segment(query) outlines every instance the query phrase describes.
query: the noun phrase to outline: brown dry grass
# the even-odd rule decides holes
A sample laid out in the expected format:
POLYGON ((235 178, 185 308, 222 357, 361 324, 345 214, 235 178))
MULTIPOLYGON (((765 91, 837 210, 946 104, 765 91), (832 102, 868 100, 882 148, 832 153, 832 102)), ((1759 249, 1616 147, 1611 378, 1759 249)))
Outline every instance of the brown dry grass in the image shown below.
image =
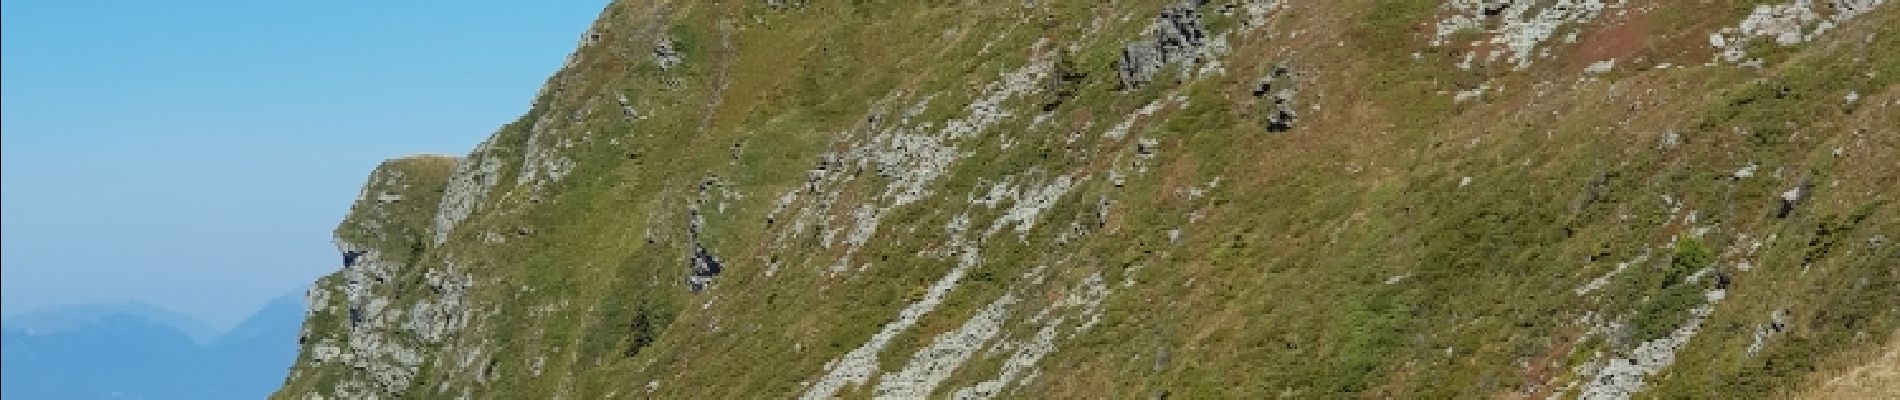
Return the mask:
POLYGON ((1900 330, 1896 330, 1883 348, 1842 358, 1853 360, 1859 364, 1848 368, 1824 370, 1813 377, 1812 389, 1796 397, 1803 399, 1889 399, 1900 398, 1900 330))

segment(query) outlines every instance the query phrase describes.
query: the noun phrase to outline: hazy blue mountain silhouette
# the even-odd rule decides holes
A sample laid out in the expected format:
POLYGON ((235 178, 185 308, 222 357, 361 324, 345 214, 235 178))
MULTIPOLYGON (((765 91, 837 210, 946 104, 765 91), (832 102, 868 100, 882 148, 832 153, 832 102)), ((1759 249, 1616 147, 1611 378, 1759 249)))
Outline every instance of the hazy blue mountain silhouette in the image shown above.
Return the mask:
POLYGON ((199 344, 208 344, 219 337, 217 330, 187 315, 142 302, 129 301, 121 302, 62 306, 29 312, 7 319, 4 325, 36 335, 51 335, 83 328, 111 315, 128 314, 169 326, 184 334, 199 344))
POLYGON ((257 399, 264 398, 282 386, 289 369, 296 357, 299 345, 298 339, 305 316, 304 297, 300 294, 274 300, 231 330, 207 348, 207 359, 214 363, 209 369, 220 371, 217 376, 222 385, 213 385, 219 389, 210 393, 218 398, 234 398, 257 399))
POLYGON ((181 315, 160 309, 123 308, 101 314, 107 306, 66 307, 28 314, 5 322, 0 329, 0 398, 11 400, 59 399, 253 399, 265 397, 280 385, 297 352, 297 338, 304 312, 301 295, 272 301, 229 332, 203 344, 174 324, 203 326, 181 315))

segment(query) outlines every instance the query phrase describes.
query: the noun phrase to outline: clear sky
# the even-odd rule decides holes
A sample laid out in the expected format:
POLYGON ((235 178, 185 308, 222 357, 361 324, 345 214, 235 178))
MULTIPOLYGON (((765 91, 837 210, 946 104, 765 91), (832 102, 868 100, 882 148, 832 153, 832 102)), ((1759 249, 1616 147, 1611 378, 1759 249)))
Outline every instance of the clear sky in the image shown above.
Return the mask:
POLYGON ((607 0, 515 1, 249 1, 227 0, 117 1, 10 0, 0 3, 0 218, 0 307, 6 316, 56 305, 134 300, 182 311, 220 329, 230 327, 269 300, 296 291, 341 266, 329 236, 368 173, 381 159, 419 152, 463 154, 501 125, 521 115, 545 78, 559 67, 607 0))

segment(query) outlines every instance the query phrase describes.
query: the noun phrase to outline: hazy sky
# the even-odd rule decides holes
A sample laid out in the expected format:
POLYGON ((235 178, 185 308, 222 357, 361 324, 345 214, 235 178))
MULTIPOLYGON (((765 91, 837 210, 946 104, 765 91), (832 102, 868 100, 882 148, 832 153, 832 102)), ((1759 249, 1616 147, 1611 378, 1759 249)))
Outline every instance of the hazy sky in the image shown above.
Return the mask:
POLYGON ((62 304, 138 300, 183 312, 225 329, 273 298, 296 291, 341 265, 329 236, 370 170, 382 159, 420 152, 463 154, 495 129, 523 113, 542 81, 558 67, 607 0, 529 1, 118 1, 10 0, 0 4, 0 197, 0 307, 6 316, 62 304))

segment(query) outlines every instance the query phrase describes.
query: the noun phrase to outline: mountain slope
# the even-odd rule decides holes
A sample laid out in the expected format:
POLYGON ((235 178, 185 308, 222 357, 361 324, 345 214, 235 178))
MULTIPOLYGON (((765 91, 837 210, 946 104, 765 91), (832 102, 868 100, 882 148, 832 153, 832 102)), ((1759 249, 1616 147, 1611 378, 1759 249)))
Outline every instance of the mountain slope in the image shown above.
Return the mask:
MULTIPOLYGON (((905 2, 893 1, 613 2, 520 120, 501 128, 466 157, 418 156, 383 163, 335 234, 344 267, 312 288, 301 354, 279 398, 921 397, 1479 397, 1784 396, 1831 387, 1823 377, 1869 369, 1900 328, 1900 218, 1895 212, 1900 153, 1900 13, 1878 0, 1814 2, 1514 2, 1331 1, 905 2)), ((1866 379, 1854 389, 1890 390, 1891 380, 1866 379)))

